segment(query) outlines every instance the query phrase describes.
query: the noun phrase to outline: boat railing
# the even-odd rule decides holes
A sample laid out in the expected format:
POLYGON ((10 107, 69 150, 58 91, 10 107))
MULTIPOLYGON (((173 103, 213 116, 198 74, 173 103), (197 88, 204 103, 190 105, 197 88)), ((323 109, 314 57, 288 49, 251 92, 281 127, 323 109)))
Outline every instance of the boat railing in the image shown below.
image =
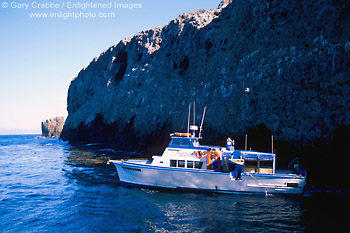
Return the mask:
POLYGON ((242 149, 241 153, 242 155, 255 156, 263 156, 270 157, 274 157, 277 155, 274 153, 263 152, 249 151, 243 151, 242 149))

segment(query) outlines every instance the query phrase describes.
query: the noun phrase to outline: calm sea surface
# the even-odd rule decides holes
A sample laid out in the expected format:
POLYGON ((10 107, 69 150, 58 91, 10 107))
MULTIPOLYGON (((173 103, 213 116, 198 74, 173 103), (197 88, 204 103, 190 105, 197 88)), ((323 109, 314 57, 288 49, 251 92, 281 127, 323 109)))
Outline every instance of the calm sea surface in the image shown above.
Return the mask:
POLYGON ((53 138, 38 139, 36 135, 18 135, 14 136, 0 136, 0 232, 334 232, 349 232, 348 224, 349 194, 318 190, 314 188, 301 197, 246 195, 220 195, 148 190, 121 186, 115 168, 105 163, 109 158, 118 159, 133 156, 105 148, 101 145, 90 145, 74 147, 53 138))

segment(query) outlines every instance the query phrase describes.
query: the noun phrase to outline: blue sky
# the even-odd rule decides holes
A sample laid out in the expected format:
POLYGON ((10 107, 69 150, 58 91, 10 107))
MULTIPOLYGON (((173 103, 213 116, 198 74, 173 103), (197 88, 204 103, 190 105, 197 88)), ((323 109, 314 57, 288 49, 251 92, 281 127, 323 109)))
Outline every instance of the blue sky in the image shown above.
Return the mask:
POLYGON ((89 64, 91 60, 102 52, 122 39, 133 35, 142 30, 165 25, 180 14, 186 12, 191 12, 202 9, 212 9, 218 6, 221 0, 127 0, 123 1, 115 0, 0 0, 0 109, 0 134, 13 133, 41 133, 40 125, 41 121, 57 116, 67 116, 66 107, 67 93, 70 82, 82 68, 89 64), (73 8, 71 3, 105 3, 114 5, 106 5, 106 9, 83 9, 77 5, 73 8), (139 9, 127 9, 115 8, 115 3, 134 3, 141 4, 139 9), (33 13, 53 14, 47 18, 30 18, 33 13), (44 2, 58 4, 54 6, 37 5, 44 2), (74 16, 73 11, 78 19, 64 17, 74 16), (27 10, 25 4, 29 4, 27 10), (20 129, 15 131, 8 129, 20 129))

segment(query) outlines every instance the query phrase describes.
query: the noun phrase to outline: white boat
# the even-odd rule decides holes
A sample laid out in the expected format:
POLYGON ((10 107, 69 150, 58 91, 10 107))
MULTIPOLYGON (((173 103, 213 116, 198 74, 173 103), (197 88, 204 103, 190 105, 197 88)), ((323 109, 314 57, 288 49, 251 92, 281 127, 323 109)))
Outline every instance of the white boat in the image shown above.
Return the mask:
MULTIPOLYGON (((306 172, 298 167, 295 163, 293 172, 280 172, 276 171, 276 157, 275 153, 267 153, 244 150, 234 150, 234 141, 228 138, 226 147, 202 145, 200 143, 201 137, 195 135, 195 131, 199 130, 197 126, 191 125, 192 133, 176 133, 170 134, 171 139, 169 145, 164 151, 162 155, 156 155, 152 157, 152 161, 140 160, 119 161, 115 160, 109 160, 116 167, 121 184, 134 185, 150 188, 159 188, 180 190, 199 191, 221 193, 251 193, 274 194, 301 194, 306 184, 306 172)), ((201 128, 202 128, 204 115, 203 113, 201 128)))

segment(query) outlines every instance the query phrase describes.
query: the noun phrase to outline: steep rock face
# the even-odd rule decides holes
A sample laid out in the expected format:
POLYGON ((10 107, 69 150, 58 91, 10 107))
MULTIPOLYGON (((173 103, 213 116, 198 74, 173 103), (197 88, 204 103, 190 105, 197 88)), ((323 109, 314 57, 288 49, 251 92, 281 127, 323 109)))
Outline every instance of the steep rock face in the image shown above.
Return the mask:
MULTIPOLYGON (((183 14, 165 26, 141 32, 132 37, 123 40, 105 51, 80 72, 70 85, 68 95, 68 115, 61 138, 70 142, 93 141, 109 142, 119 149, 138 151, 158 151, 152 147, 164 144, 159 138, 168 139, 167 135, 172 131, 186 130, 187 110, 189 102, 196 101, 197 112, 207 105, 207 112, 204 125, 203 136, 210 140, 222 140, 228 136, 242 135, 248 129, 263 125, 269 132, 274 134, 276 140, 307 144, 313 144, 315 140, 327 140, 338 127, 350 124, 350 19, 350 5, 348 1, 268 1, 238 0, 231 3, 223 3, 216 9, 183 14)), ((195 120, 200 121, 200 113, 195 120)))
POLYGON ((59 117, 51 118, 45 121, 41 122, 41 126, 42 134, 43 137, 60 137, 64 124, 64 117, 63 116, 59 117))

